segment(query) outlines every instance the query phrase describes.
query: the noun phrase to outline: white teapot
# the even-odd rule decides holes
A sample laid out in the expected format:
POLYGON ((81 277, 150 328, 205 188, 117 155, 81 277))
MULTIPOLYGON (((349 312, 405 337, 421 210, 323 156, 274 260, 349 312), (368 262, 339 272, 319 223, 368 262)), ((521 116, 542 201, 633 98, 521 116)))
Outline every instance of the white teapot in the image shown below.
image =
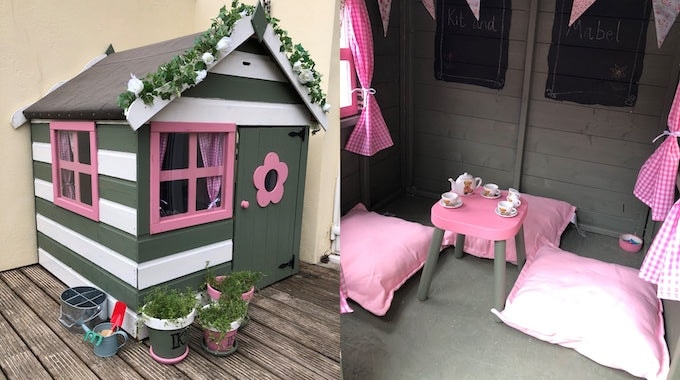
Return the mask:
POLYGON ((478 187, 482 185, 482 179, 479 177, 474 177, 466 172, 460 175, 455 181, 451 178, 447 179, 451 184, 451 191, 456 193, 460 195, 466 195, 471 193, 478 187))

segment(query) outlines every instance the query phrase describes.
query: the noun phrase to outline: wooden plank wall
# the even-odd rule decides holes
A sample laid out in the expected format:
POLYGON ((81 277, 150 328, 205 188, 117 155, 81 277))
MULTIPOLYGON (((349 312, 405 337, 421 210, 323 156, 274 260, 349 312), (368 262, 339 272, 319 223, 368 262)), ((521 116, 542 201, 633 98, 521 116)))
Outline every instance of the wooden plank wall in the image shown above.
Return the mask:
POLYGON ((418 0, 410 0, 411 46, 414 79, 412 97, 413 139, 413 184, 418 192, 439 193, 448 188, 447 178, 457 176, 466 171, 503 187, 519 186, 521 191, 567 201, 577 206, 579 223, 586 229, 612 235, 622 232, 642 233, 647 219, 647 207, 631 194, 639 169, 654 149, 653 138, 663 131, 677 81, 678 47, 680 40, 680 25, 675 24, 661 49, 657 48, 654 21, 650 22, 647 37, 647 48, 637 101, 634 107, 608 107, 550 100, 544 97, 547 74, 547 57, 551 40, 555 0, 539 0, 525 136, 523 154, 517 155, 521 108, 527 41, 535 26, 530 25, 531 0, 513 0, 509 50, 509 63, 505 87, 501 90, 435 80, 433 67, 435 22, 418 0), (523 157, 521 164, 516 166, 517 157, 523 157))
POLYGON ((366 5, 369 12, 374 42, 374 72, 372 86, 376 91, 376 98, 395 145, 368 158, 343 150, 353 128, 353 123, 344 123, 341 133, 341 146, 343 147, 341 155, 341 210, 343 214, 358 202, 362 202, 369 207, 375 207, 392 199, 400 194, 404 188, 402 148, 401 99, 401 87, 403 83, 402 68, 400 64, 401 38, 401 16, 402 2, 392 2, 390 23, 387 36, 384 38, 377 2, 369 0, 366 5))

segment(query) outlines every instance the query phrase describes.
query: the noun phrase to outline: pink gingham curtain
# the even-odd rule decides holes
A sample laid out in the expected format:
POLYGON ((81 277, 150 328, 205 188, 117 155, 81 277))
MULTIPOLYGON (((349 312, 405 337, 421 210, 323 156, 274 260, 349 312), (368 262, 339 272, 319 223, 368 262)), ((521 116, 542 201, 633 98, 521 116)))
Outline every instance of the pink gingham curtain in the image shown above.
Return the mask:
POLYGON ((392 146, 393 142, 374 95, 375 91, 371 87, 374 65, 372 33, 367 9, 364 0, 347 0, 345 4, 343 21, 348 23, 350 49, 352 53, 361 88, 354 91, 361 91, 363 96, 363 108, 359 119, 345 147, 348 151, 367 156, 371 156, 381 150, 392 146))
MULTIPOLYGON (((341 314, 350 313, 354 311, 349 305, 347 301, 348 296, 347 294, 347 290, 343 274, 342 265, 341 263, 340 269, 339 292, 339 297, 340 301, 339 308, 341 314)), ((341 262, 342 264, 342 259, 341 262)))
MULTIPOLYGON (((201 154, 205 167, 214 167, 223 165, 224 135, 223 133, 199 133, 198 136, 201 154)), ((222 176, 212 176, 207 178, 206 177, 207 190, 210 202, 208 209, 215 207, 219 201, 218 197, 220 190, 222 180, 222 176)))
MULTIPOLYGON (((64 131, 58 131, 58 141, 59 159, 66 161, 74 161, 73 153, 75 148, 76 132, 64 131)), ((60 169, 61 181, 61 196, 66 198, 75 199, 75 194, 74 173, 70 170, 60 169)))
POLYGON ((168 138, 169 134, 167 133, 160 133, 159 150, 159 168, 162 169, 165 156, 167 148, 168 138))
POLYGON ((676 138, 680 135, 680 83, 676 90, 675 97, 668 118, 668 129, 654 140, 666 136, 665 140, 661 144, 643 165, 640 170, 633 192, 635 196, 652 209, 652 220, 659 221, 664 221, 674 201, 675 188, 680 158, 680 149, 676 138))
POLYGON ((639 272, 639 277, 642 279, 652 283, 657 284, 657 297, 666 299, 680 301, 680 234, 679 230, 680 212, 680 199, 672 207, 666 219, 654 239, 646 255, 639 272))

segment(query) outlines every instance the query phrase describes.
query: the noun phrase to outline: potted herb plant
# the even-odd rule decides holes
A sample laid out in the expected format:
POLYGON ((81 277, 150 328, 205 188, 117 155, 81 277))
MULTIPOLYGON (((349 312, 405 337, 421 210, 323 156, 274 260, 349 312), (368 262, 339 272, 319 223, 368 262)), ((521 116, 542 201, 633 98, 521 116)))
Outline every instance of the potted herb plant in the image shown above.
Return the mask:
POLYGON ((213 301, 218 300, 223 293, 241 295, 244 301, 248 302, 252 299, 255 289, 255 285, 263 278, 263 273, 251 271, 235 271, 226 276, 215 276, 212 271, 208 271, 206 282, 207 293, 213 301))
POLYGON ((212 302, 199 309, 197 313, 197 321, 203 329, 204 336, 202 342, 202 347, 209 353, 219 356, 226 356, 236 351, 237 347, 236 336, 238 329, 241 325, 247 313, 247 303, 240 296, 224 296, 219 298, 216 302, 212 302))
POLYGON ((178 289, 170 289, 163 286, 159 286, 152 289, 144 298, 144 304, 140 310, 142 314, 141 319, 148 329, 150 346, 149 352, 154 360, 166 364, 173 364, 183 360, 189 353, 188 341, 189 335, 188 328, 194 320, 196 312, 197 300, 193 291, 188 288, 184 290, 178 289))

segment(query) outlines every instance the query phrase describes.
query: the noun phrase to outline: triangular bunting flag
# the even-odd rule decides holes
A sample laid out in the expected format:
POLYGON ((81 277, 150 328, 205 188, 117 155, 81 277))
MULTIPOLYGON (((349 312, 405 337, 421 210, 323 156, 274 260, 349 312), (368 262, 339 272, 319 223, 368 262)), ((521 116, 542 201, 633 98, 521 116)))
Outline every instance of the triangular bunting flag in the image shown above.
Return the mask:
POLYGON ((378 3, 382 21, 384 33, 384 37, 386 37, 388 29, 389 24, 389 20, 392 0, 378 0, 378 3))
POLYGON ((436 19, 435 11, 434 0, 421 0, 424 6, 433 19, 436 19))
POLYGON ((571 26, 596 0, 574 0, 572 7, 571 14, 569 22, 569 26, 571 26))
POLYGON ((480 0, 466 0, 472 12, 476 19, 477 20, 479 21, 480 17, 480 0))
POLYGON ((656 29, 657 43, 659 48, 662 46, 663 42, 674 22, 680 10, 680 0, 652 0, 656 29))

